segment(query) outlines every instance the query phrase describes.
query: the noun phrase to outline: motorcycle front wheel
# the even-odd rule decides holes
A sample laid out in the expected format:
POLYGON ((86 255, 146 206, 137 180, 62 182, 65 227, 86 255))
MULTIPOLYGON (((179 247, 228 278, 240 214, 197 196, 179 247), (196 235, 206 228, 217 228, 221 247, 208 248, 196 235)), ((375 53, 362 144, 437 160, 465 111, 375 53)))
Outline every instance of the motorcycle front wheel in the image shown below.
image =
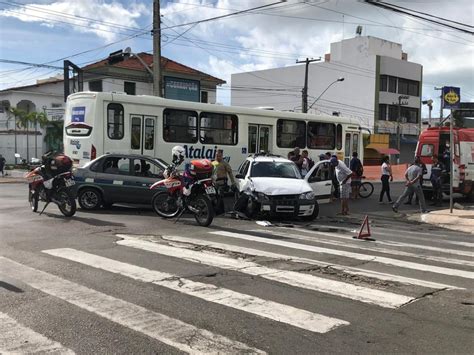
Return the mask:
POLYGON ((214 217, 214 210, 212 206, 212 202, 204 195, 199 195, 192 201, 192 207, 198 211, 194 215, 196 220, 199 225, 205 227, 209 226, 212 222, 214 217))
POLYGON ((66 191, 64 190, 59 190, 57 197, 58 202, 59 201, 58 205, 59 209, 64 216, 69 217, 73 216, 75 213, 77 208, 75 199, 66 191))
POLYGON ((177 201, 176 197, 170 195, 166 192, 160 192, 153 197, 152 202, 152 207, 155 212, 160 216, 164 218, 172 218, 178 215, 180 211, 177 201))
POLYGON ((38 207, 38 203, 39 199, 38 192, 36 191, 33 192, 31 189, 29 189, 28 200, 29 201, 32 212, 37 212, 38 207))

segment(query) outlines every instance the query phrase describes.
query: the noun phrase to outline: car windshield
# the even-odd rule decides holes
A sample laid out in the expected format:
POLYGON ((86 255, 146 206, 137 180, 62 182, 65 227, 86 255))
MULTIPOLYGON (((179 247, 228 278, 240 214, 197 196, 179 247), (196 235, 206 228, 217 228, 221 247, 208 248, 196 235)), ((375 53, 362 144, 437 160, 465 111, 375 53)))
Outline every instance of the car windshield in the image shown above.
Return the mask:
POLYGON ((296 165, 292 162, 278 162, 267 161, 263 162, 253 162, 250 177, 264 177, 283 178, 287 178, 300 179, 301 177, 300 173, 296 165))

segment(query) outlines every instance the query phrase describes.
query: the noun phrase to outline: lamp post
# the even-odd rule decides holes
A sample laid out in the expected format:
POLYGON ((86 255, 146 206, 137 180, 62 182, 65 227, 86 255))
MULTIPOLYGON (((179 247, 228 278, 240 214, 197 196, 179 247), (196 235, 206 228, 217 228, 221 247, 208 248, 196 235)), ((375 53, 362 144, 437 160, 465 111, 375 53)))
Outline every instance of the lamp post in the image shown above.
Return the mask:
POLYGON ((322 96, 332 85, 338 82, 341 82, 345 80, 345 78, 343 77, 341 77, 329 84, 325 90, 320 94, 308 108, 308 110, 312 108, 313 106, 322 96))

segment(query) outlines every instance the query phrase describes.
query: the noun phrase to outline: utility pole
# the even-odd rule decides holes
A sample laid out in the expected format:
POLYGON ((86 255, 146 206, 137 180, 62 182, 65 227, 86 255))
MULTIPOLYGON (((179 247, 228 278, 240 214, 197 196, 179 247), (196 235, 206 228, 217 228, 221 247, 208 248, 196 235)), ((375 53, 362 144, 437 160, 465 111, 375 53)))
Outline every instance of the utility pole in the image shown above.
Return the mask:
POLYGON ((440 112, 439 116, 440 120, 439 119, 440 124, 442 123, 443 119, 443 87, 436 87, 433 89, 438 90, 440 90, 440 112))
MULTIPOLYGON (((400 142, 401 138, 401 129, 400 125, 401 121, 401 106, 403 106, 408 105, 408 101, 403 101, 402 103, 402 100, 408 100, 409 97, 408 96, 400 95, 398 98, 398 108, 397 127, 397 150, 399 151, 399 155, 400 157, 400 150, 401 146, 400 142)), ((397 164, 399 163, 399 159, 398 157, 398 161, 397 164)))
POLYGON ((154 0, 153 5, 153 95, 155 96, 162 97, 161 63, 161 31, 160 8, 160 0, 154 0))
POLYGON ((308 79, 309 63, 319 61, 321 60, 321 57, 317 59, 312 59, 306 58, 306 60, 302 61, 295 60, 297 64, 301 63, 305 63, 305 77, 304 86, 302 90, 302 111, 303 113, 307 113, 308 109, 308 79))

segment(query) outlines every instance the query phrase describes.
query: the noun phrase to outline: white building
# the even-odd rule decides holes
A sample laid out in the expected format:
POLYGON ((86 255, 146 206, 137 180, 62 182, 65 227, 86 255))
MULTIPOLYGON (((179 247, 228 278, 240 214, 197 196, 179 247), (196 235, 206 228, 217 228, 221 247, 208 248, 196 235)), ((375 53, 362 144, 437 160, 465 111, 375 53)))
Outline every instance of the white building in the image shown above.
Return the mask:
MULTIPOLYGON (((359 36, 353 38, 330 44, 330 53, 325 55, 324 61, 310 63, 308 74, 308 104, 309 112, 333 113, 358 119, 361 126, 369 129, 374 133, 391 133, 391 146, 396 147, 397 122, 399 117, 399 96, 408 96, 401 99, 400 114, 401 143, 414 143, 420 129, 422 68, 420 64, 409 62, 400 44, 369 36, 359 36), (336 80, 344 77, 343 81, 336 80)), ((305 75, 305 65, 300 64, 287 67, 233 74, 231 78, 231 105, 251 107, 269 106, 279 110, 302 111, 302 91, 305 75)), ((412 150, 413 146, 402 144, 402 149, 412 150)))
MULTIPOLYGON (((62 144, 62 138, 53 142, 53 146, 44 143, 44 138, 50 131, 52 137, 58 129, 58 125, 51 124, 44 128, 30 126, 27 130, 16 126, 14 117, 9 111, 10 106, 28 112, 46 112, 50 121, 62 122, 65 107, 64 90, 64 81, 61 76, 46 80, 38 80, 36 84, 26 86, 9 88, 0 91, 0 152, 6 159, 7 163, 15 163, 15 153, 20 154, 22 159, 29 160, 34 157, 40 157, 44 151, 51 149, 59 149, 58 143, 62 144)), ((83 68, 84 78, 83 89, 90 91, 107 91, 124 92, 130 95, 153 95, 153 81, 150 72, 153 67, 153 56, 146 53, 139 53, 140 60, 135 55, 121 54, 120 58, 112 57, 90 64, 83 68)), ((216 87, 225 83, 225 81, 164 57, 161 57, 161 64, 163 83, 162 92, 164 97, 173 99, 211 103, 216 103, 216 87)), ((77 80, 70 80, 70 92, 76 92, 78 87, 77 80)))

